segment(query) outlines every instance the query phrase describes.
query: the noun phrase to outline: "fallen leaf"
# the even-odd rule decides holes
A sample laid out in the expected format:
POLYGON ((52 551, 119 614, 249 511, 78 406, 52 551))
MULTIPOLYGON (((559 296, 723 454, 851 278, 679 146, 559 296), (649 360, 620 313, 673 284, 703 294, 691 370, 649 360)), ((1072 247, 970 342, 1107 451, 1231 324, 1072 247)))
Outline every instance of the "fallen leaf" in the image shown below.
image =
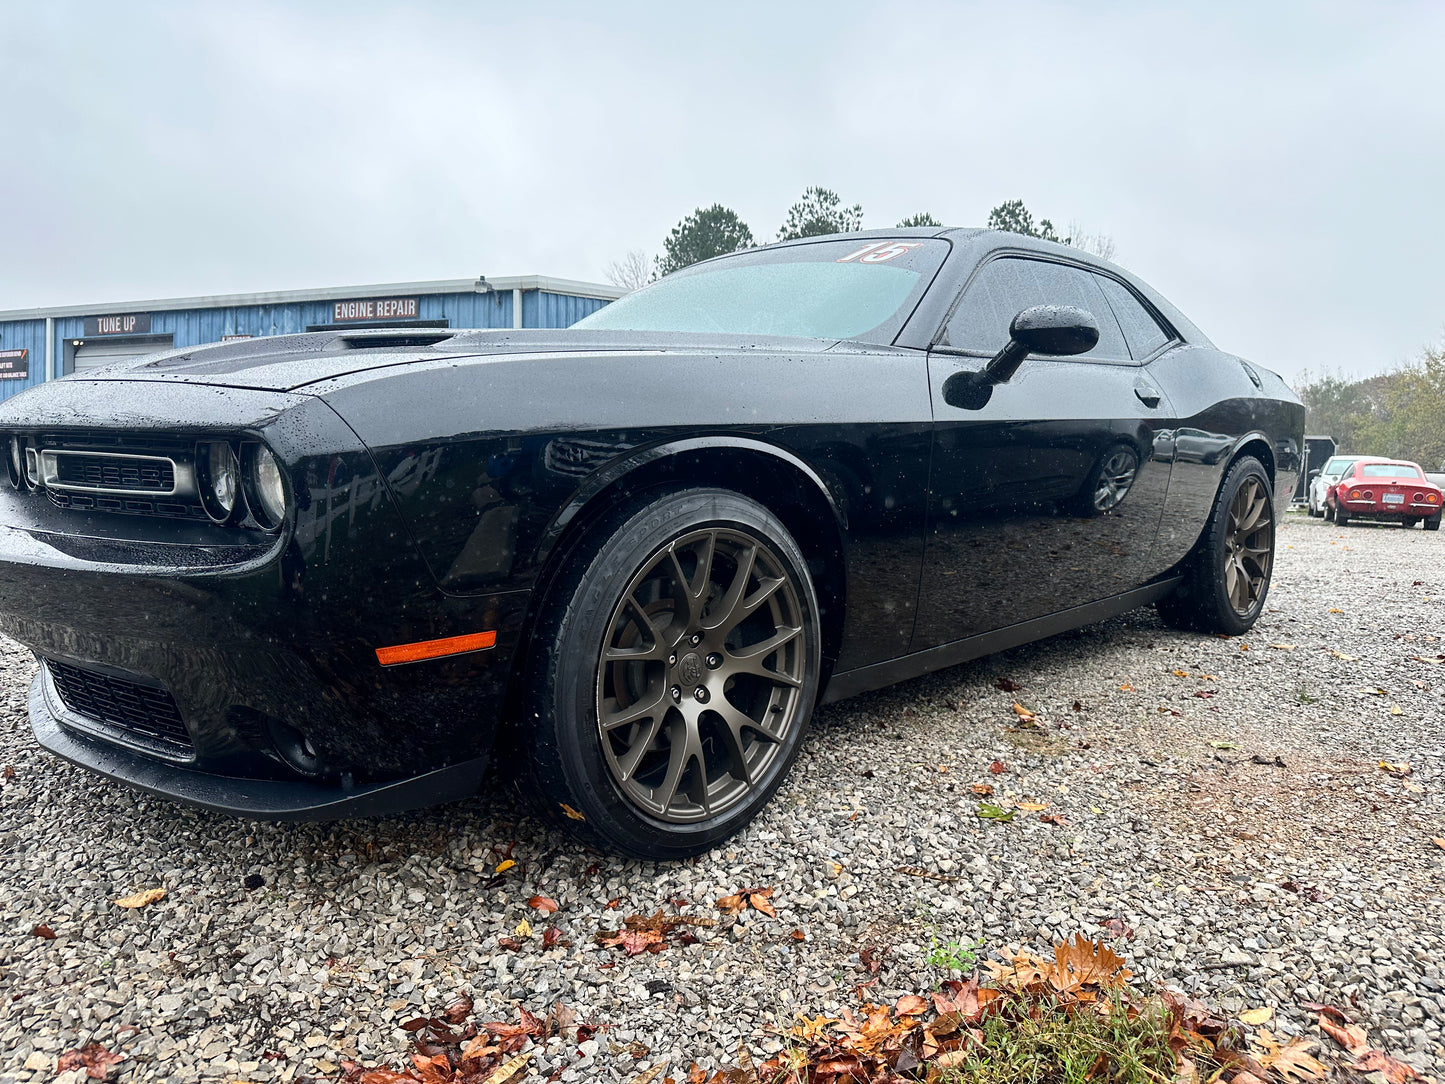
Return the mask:
POLYGON ((521 951, 524 947, 522 943, 514 938, 507 936, 502 936, 498 938, 498 947, 513 951, 521 951))
POLYGON ((1270 1006, 1261 1007, 1244 1011, 1239 1014, 1239 1020, 1246 1024, 1254 1026, 1266 1023, 1274 1017, 1274 1008, 1270 1006))
POLYGON ((776 915, 774 907, 769 901, 769 897, 773 895, 774 889, 770 887, 764 889, 756 890, 749 893, 748 900, 753 909, 775 919, 776 915))
POLYGON ((801 929, 796 929, 791 932, 791 936, 794 941, 806 941, 806 934, 801 929))
POLYGON ((1381 760, 1378 765, 1380 769, 1390 774, 1399 778, 1403 778, 1411 774, 1412 768, 1409 762, 1403 762, 1395 763, 1385 760, 1381 760))
POLYGON ((1052 814, 1041 814, 1039 819, 1043 823, 1052 825, 1058 827, 1064 827, 1067 823, 1066 819, 1063 814, 1056 813, 1052 814))
POLYGON ((1016 803, 1016 808, 1020 811, 1028 813, 1035 812, 1039 812, 1047 808, 1047 803, 1041 803, 1029 801, 1016 803))
MULTIPOLYGON (((531 1059, 533 1054, 528 1053, 517 1055, 497 1068, 485 1078, 487 1084, 504 1084, 526 1066, 531 1059)), ((447 1078, 439 1078, 440 1081, 447 1078)))
POLYGON ((1391 715, 1400 716, 1404 714, 1403 710, 1397 705, 1392 704, 1389 710, 1391 715))
POLYGON ((559 905, 555 900, 539 895, 535 895, 528 900, 528 906, 547 914, 553 913, 559 910, 559 905))
POLYGON ((144 907, 163 899, 166 894, 165 888, 153 888, 114 901, 115 905, 123 908, 134 909, 144 907))
POLYGON ((563 937, 561 929, 555 926, 549 926, 543 931, 542 940, 544 947, 550 948, 561 942, 563 937))
POLYGON ((1172 671, 1174 675, 1181 678, 1185 678, 1189 677, 1189 671, 1176 669, 1172 671))
POLYGON ((971 784, 970 789, 973 794, 982 797, 990 797, 995 793, 995 789, 992 785, 984 783, 971 784))
POLYGON ((1328 610, 1329 613, 1343 613, 1344 611, 1339 608, 1333 608, 1333 607, 1328 610))
POLYGON ((1336 650, 1330 650, 1329 654, 1334 657, 1346 661, 1359 661, 1358 657, 1336 650))
POLYGON ((1125 692, 1131 692, 1135 690, 1132 684, 1127 683, 1119 686, 1119 690, 1125 692))
POLYGON ((1023 686, 1007 678, 1001 677, 995 682, 995 687, 1001 691, 1010 692, 1016 692, 1021 690, 1023 686))
POLYGON ((1262 1029, 1250 1037, 1257 1059, 1264 1068, 1273 1069, 1283 1076, 1301 1080, 1321 1080, 1328 1074, 1325 1066, 1307 1052, 1317 1045, 1316 1041, 1297 1036, 1282 1048, 1269 1030, 1262 1029))
POLYGON ((1431 842, 1445 850, 1445 837, 1434 837, 1431 842))
POLYGON ((1369 695, 1383 696, 1388 694, 1385 689, 1378 687, 1365 687, 1361 690, 1369 695))
POLYGON ((1418 1072, 1411 1067, 1377 1050, 1367 1050, 1351 1067, 1358 1072, 1367 1073, 1380 1072, 1390 1084, 1404 1084, 1408 1081, 1419 1078, 1418 1072))
POLYGON ((995 760, 990 766, 989 771, 995 775, 1002 774, 1008 770, 1006 764, 1001 761, 995 760))
POLYGON ((561 809, 566 817, 572 820, 581 821, 585 821, 585 817, 582 813, 565 803, 559 803, 561 809))
POLYGON ((1285 651, 1295 651, 1296 645, 1292 644, 1276 643, 1268 645, 1273 649, 1285 651))
POLYGON ((1352 1054, 1361 1055, 1368 1049, 1367 1033, 1359 1025, 1351 1023, 1335 1023, 1322 1013, 1318 1020, 1319 1028, 1352 1054))
POLYGON ((1199 689, 1193 693, 1194 698, 1209 699, 1215 696, 1216 692, 1212 690, 1199 689))
POLYGON ((531 925, 524 917, 515 928, 513 932, 519 937, 523 939, 527 939, 531 936, 533 931, 531 925))
POLYGON ((980 803, 975 812, 980 818, 1003 822, 1011 822, 1015 817, 1015 811, 1011 810, 1006 811, 998 806, 987 803, 980 803))
POLYGON ((98 1043, 90 1043, 83 1047, 66 1051, 60 1055, 55 1068, 56 1075, 83 1068, 87 1077, 98 1080, 105 1080, 109 1075, 113 1066, 124 1060, 124 1055, 112 1053, 98 1043))
POLYGON ((717 908, 726 914, 735 915, 741 912, 745 908, 744 896, 740 893, 719 898, 716 902, 717 908))
POLYGON ((497 865, 494 872, 498 874, 504 873, 517 865, 515 861, 510 859, 506 859, 497 865))
POLYGON ((1233 750, 1239 748, 1237 744, 1229 741, 1210 741, 1210 746, 1216 749, 1223 750, 1233 750))
POLYGON ((1023 719, 1032 719, 1036 718, 1036 713, 1018 702, 1013 703, 1013 710, 1016 715, 1023 719))
POLYGON ((474 1003, 470 997, 464 994, 458 997, 444 1010, 443 1017, 450 1024, 456 1025, 461 1023, 473 1012, 474 1003))
POLYGON ((895 1013, 899 1016, 915 1016, 920 1015, 927 1011, 928 1003, 924 998, 913 994, 907 994, 898 999, 894 1007, 895 1013))
POLYGON ((40 938, 50 940, 56 939, 57 935, 53 929, 49 925, 39 924, 32 927, 31 934, 40 938))

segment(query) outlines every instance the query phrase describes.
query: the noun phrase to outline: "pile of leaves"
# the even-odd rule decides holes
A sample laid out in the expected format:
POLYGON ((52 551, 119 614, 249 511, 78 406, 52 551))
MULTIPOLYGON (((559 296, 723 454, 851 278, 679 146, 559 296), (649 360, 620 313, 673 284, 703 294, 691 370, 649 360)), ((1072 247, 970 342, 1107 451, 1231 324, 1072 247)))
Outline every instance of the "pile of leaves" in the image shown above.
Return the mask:
POLYGON ((594 1037, 595 1027, 578 1021, 574 1011, 559 1004, 541 1017, 520 1006, 518 1022, 464 1023, 474 1010, 472 1000, 464 995, 449 1005, 441 1017, 419 1017, 400 1025, 413 1036, 412 1066, 404 1069, 368 1068, 354 1061, 342 1061, 340 1084, 501 1084, 527 1078, 525 1072, 532 1057, 529 1047, 558 1035, 579 1043, 594 1037))
MULTIPOLYGON (((983 965, 988 976, 945 982, 928 996, 906 995, 892 1005, 867 1004, 836 1017, 805 1018, 788 1032, 788 1048, 759 1065, 742 1056, 739 1066, 710 1074, 694 1066, 681 1081, 668 1077, 656 1084, 901 1084, 917 1080, 934 1084, 1069 1084, 1079 1080, 1126 1084, 1213 1084, 1308 1084, 1341 1074, 1312 1053, 1320 1043, 1301 1036, 1283 1042, 1266 1029, 1247 1027, 1247 1020, 1264 1023, 1273 1013, 1265 1008, 1229 1021, 1200 1002, 1170 990, 1142 991, 1128 984, 1132 975, 1122 958, 1105 945, 1078 936, 1055 946, 1051 960, 1016 948, 983 965)), ((1352 1055, 1347 1068, 1393 1084, 1421 1079, 1413 1069, 1367 1046, 1364 1032, 1338 1009, 1310 1004, 1320 1015, 1320 1027, 1352 1055)), ((653 1069, 635 1081, 650 1084, 659 1071, 653 1069)))

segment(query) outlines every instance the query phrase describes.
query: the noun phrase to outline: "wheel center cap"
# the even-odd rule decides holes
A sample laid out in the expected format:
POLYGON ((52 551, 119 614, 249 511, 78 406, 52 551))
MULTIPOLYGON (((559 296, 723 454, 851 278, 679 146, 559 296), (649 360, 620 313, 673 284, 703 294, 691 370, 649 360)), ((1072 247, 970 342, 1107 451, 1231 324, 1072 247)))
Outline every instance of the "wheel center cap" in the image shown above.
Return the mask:
POLYGON ((684 685, 696 685, 702 680, 705 670, 705 665, 701 656, 695 651, 682 657, 679 661, 677 667, 678 678, 684 685))

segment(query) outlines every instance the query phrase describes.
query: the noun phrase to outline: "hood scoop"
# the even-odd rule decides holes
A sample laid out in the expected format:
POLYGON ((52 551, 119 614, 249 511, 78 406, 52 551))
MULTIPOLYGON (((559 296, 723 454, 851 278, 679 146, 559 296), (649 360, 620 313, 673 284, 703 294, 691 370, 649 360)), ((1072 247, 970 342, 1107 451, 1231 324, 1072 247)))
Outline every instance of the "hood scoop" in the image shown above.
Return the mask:
POLYGON ((410 348, 424 348, 433 346, 455 337, 456 333, 450 330, 422 331, 408 331, 372 333, 352 333, 337 335, 322 351, 329 353, 362 349, 410 348))

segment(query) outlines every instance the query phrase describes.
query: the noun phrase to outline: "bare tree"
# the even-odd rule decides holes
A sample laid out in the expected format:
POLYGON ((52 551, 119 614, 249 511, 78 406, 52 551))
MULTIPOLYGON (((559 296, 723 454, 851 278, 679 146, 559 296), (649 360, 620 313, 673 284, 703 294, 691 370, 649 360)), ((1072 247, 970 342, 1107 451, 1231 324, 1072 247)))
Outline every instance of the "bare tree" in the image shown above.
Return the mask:
POLYGON ((1068 228, 1068 244, 1106 260, 1115 260, 1116 245, 1111 235, 1100 233, 1090 233, 1078 220, 1072 220, 1068 228))
POLYGON ((630 292, 647 285, 653 279, 652 260, 644 250, 630 250, 621 259, 609 262, 605 269, 605 274, 609 282, 630 292))

